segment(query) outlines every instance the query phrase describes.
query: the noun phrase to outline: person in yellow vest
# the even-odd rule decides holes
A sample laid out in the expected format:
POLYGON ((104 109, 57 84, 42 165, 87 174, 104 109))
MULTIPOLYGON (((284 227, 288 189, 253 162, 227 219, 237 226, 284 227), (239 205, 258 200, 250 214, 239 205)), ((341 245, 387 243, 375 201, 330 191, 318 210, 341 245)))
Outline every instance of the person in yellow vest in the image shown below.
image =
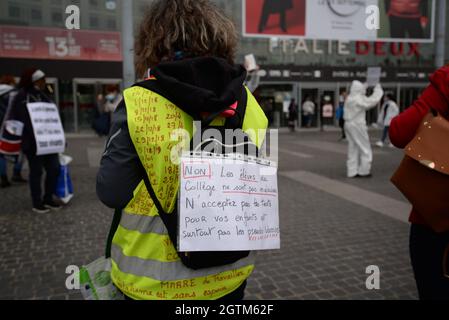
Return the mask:
POLYGON ((135 46, 135 62, 138 76, 143 77, 150 72, 150 78, 124 91, 124 98, 114 113, 110 135, 97 177, 97 193, 100 200, 108 207, 121 210, 120 222, 113 236, 111 250, 112 271, 111 276, 114 283, 126 298, 139 300, 216 299, 243 299, 246 282, 254 268, 254 254, 250 253, 230 263, 221 265, 212 261, 200 261, 202 268, 193 268, 186 265, 173 244, 166 218, 177 209, 178 167, 171 159, 173 149, 180 142, 172 141, 171 133, 181 129, 189 133, 191 139, 195 127, 194 120, 202 120, 206 117, 214 117, 212 125, 219 126, 227 125, 245 132, 259 149, 263 144, 268 123, 263 111, 244 84, 246 72, 243 66, 235 65, 234 60, 237 44, 237 33, 232 21, 208 0, 155 0, 149 7, 142 22, 135 46))

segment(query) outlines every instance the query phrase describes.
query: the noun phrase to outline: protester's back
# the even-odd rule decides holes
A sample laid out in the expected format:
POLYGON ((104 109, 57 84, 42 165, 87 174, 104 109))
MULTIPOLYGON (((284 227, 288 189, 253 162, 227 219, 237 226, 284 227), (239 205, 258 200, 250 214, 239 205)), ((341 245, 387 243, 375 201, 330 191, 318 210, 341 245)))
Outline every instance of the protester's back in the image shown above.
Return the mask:
MULTIPOLYGON (((176 239, 172 230, 177 228, 177 219, 173 221, 178 191, 179 167, 172 157, 180 143, 173 140, 173 133, 187 133, 189 142, 193 134, 193 120, 207 123, 212 118, 211 126, 238 128, 248 132, 267 129, 267 119, 249 90, 243 86, 247 74, 243 67, 234 65, 234 56, 237 42, 235 28, 231 21, 206 0, 158 0, 152 4, 143 21, 136 45, 136 67, 139 75, 147 74, 147 69, 151 67, 151 78, 123 91, 124 99, 114 114, 110 137, 97 178, 97 195, 107 206, 121 210, 118 229, 113 233, 111 256, 113 282, 130 299, 213 299, 224 297, 242 299, 246 281, 255 266, 252 256, 239 257, 226 263, 208 254, 177 252, 176 239), (188 265, 189 257, 200 255, 193 266, 188 265), (179 285, 179 280, 192 285, 185 287, 179 285)), ((253 143, 260 147, 265 136, 248 133, 253 143)))

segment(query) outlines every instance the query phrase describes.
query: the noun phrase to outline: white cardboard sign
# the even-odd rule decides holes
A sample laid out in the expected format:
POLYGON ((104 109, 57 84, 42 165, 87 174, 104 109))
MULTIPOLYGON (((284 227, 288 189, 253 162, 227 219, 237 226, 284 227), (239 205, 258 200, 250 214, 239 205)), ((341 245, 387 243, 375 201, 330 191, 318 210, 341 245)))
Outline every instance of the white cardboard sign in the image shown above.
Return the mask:
POLYGON ((367 85, 369 86, 373 86, 377 85, 380 81, 382 71, 381 67, 368 67, 367 72, 367 85))
POLYGON ((185 155, 181 158, 180 173, 179 210, 179 251, 224 251, 280 249, 280 239, 278 203, 277 168, 275 164, 268 161, 234 155, 232 157, 212 155, 206 157, 203 153, 202 157, 185 155))
POLYGON ((254 54, 249 54, 245 56, 245 66, 248 72, 249 72, 253 71, 257 69, 257 65, 256 60, 254 54))
POLYGON ((57 107, 52 103, 37 102, 35 103, 28 103, 27 106, 33 128, 36 141, 36 146, 37 150, 36 155, 42 155, 63 153, 65 149, 65 137, 64 132, 57 107))

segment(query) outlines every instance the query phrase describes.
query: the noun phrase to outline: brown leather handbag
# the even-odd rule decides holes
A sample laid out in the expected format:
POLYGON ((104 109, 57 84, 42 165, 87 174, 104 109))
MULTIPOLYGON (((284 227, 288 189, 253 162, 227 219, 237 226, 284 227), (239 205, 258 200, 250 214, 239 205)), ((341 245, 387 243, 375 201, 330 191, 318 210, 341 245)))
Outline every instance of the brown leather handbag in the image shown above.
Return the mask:
POLYGON ((405 155, 399 167, 391 179, 392 183, 400 190, 426 222, 435 232, 443 232, 449 230, 449 121, 437 114, 428 113, 422 121, 415 137, 405 148, 405 155))

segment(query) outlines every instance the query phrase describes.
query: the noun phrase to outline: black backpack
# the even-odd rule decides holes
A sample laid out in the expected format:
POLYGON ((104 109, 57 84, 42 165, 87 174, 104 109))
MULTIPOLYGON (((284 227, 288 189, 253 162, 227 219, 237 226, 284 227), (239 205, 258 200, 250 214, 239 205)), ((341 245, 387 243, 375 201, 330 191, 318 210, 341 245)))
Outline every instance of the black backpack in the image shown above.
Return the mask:
MULTIPOLYGON (((170 238, 183 264, 188 268, 195 269, 208 268, 230 264, 248 256, 251 251, 214 251, 178 252, 178 203, 176 202, 173 212, 169 213, 164 211, 155 193, 147 174, 144 174, 143 179, 150 196, 155 205, 158 210, 159 215, 167 229, 170 238)), ((234 153, 243 143, 244 155, 258 156, 259 151, 256 145, 252 143, 248 135, 241 130, 246 109, 247 99, 247 94, 246 90, 242 85, 242 95, 238 103, 235 115, 226 119, 224 126, 212 126, 210 125, 213 120, 229 108, 225 108, 208 116, 206 120, 197 115, 190 114, 195 121, 201 121, 201 132, 199 129, 196 134, 203 136, 203 132, 208 129, 213 128, 219 131, 223 138, 225 135, 225 130, 229 129, 238 130, 239 140, 238 146, 235 139, 231 145, 225 145, 217 139, 208 139, 208 141, 203 141, 192 138, 190 145, 191 151, 203 151, 210 152, 213 148, 218 154, 234 153), (194 141, 200 141, 200 145, 193 145, 194 141)), ((108 243, 106 251, 106 257, 110 257, 110 248, 113 236, 120 221, 120 217, 116 219, 115 216, 121 215, 121 210, 116 210, 114 219, 108 239, 108 243)), ((135 85, 151 90, 156 93, 161 94, 156 83, 158 81, 148 80, 135 85)), ((146 172, 142 165, 143 172, 146 172)))

